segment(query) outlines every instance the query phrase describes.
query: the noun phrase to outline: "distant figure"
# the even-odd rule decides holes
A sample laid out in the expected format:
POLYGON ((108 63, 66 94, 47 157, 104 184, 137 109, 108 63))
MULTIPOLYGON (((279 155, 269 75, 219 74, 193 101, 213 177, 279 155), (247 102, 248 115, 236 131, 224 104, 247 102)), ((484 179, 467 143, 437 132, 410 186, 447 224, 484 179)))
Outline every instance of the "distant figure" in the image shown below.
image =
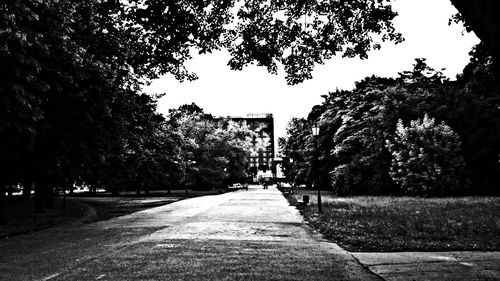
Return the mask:
POLYGON ((268 189, 269 184, 270 180, 270 179, 266 177, 265 179, 264 177, 264 179, 263 186, 264 184, 264 189, 268 189))

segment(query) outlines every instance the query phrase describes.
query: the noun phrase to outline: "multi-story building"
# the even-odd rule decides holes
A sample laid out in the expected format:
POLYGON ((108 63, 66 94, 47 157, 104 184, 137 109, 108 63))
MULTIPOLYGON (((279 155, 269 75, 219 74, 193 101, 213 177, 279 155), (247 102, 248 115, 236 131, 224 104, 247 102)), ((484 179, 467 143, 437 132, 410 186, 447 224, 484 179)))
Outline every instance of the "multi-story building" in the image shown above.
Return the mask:
POLYGON ((274 120, 272 114, 249 114, 244 117, 229 116, 217 118, 223 120, 230 120, 242 124, 246 124, 255 134, 252 141, 252 146, 249 158, 249 170, 255 175, 263 173, 270 174, 273 170, 273 162, 275 150, 274 139, 274 120))

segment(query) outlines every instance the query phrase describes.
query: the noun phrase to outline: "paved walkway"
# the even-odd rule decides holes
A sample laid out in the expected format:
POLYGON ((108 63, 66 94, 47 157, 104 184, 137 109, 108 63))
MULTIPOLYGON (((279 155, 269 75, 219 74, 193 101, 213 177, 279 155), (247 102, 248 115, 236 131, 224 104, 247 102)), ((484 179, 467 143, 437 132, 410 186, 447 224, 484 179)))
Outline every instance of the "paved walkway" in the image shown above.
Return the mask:
POLYGON ((55 228, 16 237, 0 240, 0 280, 307 280, 381 280, 378 276, 370 272, 348 253, 334 244, 326 242, 308 228, 295 208, 291 207, 276 189, 271 187, 267 190, 252 186, 248 192, 243 190, 226 194, 189 199, 105 221, 78 227, 55 228))
POLYGON ((353 253, 354 256, 371 270, 387 281, 403 281, 410 280, 429 281, 438 280, 443 281, 447 280, 452 281, 462 280, 466 281, 481 280, 500 280, 500 252, 489 252, 462 251, 458 252, 407 252, 385 253, 353 253))

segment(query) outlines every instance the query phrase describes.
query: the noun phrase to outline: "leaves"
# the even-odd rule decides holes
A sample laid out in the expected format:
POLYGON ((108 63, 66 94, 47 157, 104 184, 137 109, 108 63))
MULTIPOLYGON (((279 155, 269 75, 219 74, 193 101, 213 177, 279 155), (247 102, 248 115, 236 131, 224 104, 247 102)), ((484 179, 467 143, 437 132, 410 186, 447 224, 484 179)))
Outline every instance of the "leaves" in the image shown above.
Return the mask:
POLYGON ((465 163, 461 153, 461 143, 457 134, 447 125, 443 122, 436 124, 434 119, 425 115, 423 119, 419 119, 412 121, 409 127, 405 127, 400 119, 398 122, 395 135, 393 139, 387 141, 387 146, 393 157, 389 173, 394 181, 400 184, 405 194, 411 195, 438 196, 449 195, 457 192, 457 190, 466 188, 465 183, 461 180, 465 163))
POLYGON ((399 195, 405 193, 443 195, 451 192, 466 193, 496 193, 500 181, 498 157, 500 150, 500 117, 497 82, 493 78, 490 59, 479 46, 472 54, 471 62, 456 82, 445 79, 440 71, 436 71, 427 65, 425 59, 417 59, 412 70, 402 72, 398 78, 368 77, 357 83, 355 89, 348 91, 336 91, 324 96, 324 102, 312 108, 307 121, 292 120, 286 138, 279 143, 285 157, 295 160, 289 168, 293 180, 298 183, 310 180, 309 168, 314 164, 316 173, 313 178, 324 188, 332 188, 338 195, 357 194, 384 194, 399 195), (315 163, 311 153, 307 150, 310 138, 308 123, 319 123, 321 128, 318 140, 318 162, 315 163), (446 127, 427 119, 417 122, 425 112, 439 120, 447 123, 446 127), (396 135, 405 136, 404 145, 387 145, 386 141, 401 138, 396 135), (475 189, 467 189, 469 181, 475 189), (411 123, 411 129, 401 125, 411 123))
POLYGON ((195 179, 185 183, 192 185, 196 188, 204 189, 222 186, 224 181, 231 181, 236 182, 246 180, 247 174, 248 161, 253 133, 245 124, 241 124, 231 121, 219 119, 215 119, 209 114, 205 114, 203 110, 194 103, 190 105, 183 105, 176 109, 170 110, 168 115, 167 126, 168 130, 177 133, 179 137, 179 141, 177 144, 180 148, 178 159, 181 169, 185 169, 185 178, 179 179, 179 181, 183 181, 188 178, 195 179))
POLYGON ((323 64, 325 60, 339 54, 345 57, 352 57, 359 56, 366 59, 368 50, 380 48, 380 43, 375 41, 373 34, 380 34, 382 41, 391 40, 397 43, 402 42, 402 36, 394 30, 391 21, 397 14, 393 12, 387 1, 367 1, 363 0, 351 1, 272 1, 256 0, 245 2, 238 11, 235 29, 229 29, 228 34, 224 43, 228 48, 232 56, 229 64, 232 69, 240 70, 245 66, 254 62, 258 65, 267 67, 269 72, 276 73, 277 63, 283 64, 286 74, 287 84, 296 84, 312 78, 312 72, 316 64, 323 64))

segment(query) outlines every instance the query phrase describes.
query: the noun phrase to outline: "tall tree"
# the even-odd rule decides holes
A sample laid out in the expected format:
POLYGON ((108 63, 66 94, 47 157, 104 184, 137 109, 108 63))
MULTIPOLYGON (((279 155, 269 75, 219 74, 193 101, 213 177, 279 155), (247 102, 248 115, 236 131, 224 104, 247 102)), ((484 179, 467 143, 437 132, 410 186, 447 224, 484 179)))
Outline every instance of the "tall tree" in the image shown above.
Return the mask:
POLYGON ((202 189, 220 187, 225 180, 234 181, 239 181, 243 180, 247 177, 248 155, 250 150, 252 133, 247 126, 224 120, 214 119, 210 114, 206 114, 203 110, 194 104, 181 106, 177 109, 170 110, 167 121, 168 126, 171 131, 176 132, 180 139, 180 169, 184 175, 180 183, 202 189))
POLYGON ((457 21, 463 21, 468 30, 472 30, 477 35, 488 51, 493 56, 494 62, 494 71, 497 80, 500 80, 500 19, 498 16, 498 10, 500 10, 500 3, 495 0, 451 0, 451 3, 456 7, 459 12, 454 18, 457 21))
POLYGON ((2 64, 0 71, 0 142, 0 170, 6 174, 2 178, 3 183, 36 182, 37 211, 43 211, 45 199, 52 194, 53 187, 61 183, 80 181, 97 184, 99 167, 113 159, 117 159, 127 143, 131 143, 133 138, 140 138, 137 134, 150 135, 151 126, 143 130, 130 130, 144 125, 145 112, 154 117, 155 106, 151 106, 150 96, 137 96, 140 84, 141 70, 145 66, 134 59, 138 51, 136 30, 128 26, 121 16, 124 6, 115 1, 88 0, 84 1, 8 1, 0 3, 0 60, 2 64))
POLYGON ((232 0, 216 1, 195 1, 181 0, 167 1, 145 0, 128 1, 121 14, 127 23, 127 27, 134 29, 137 36, 135 61, 145 66, 140 71, 152 77, 159 73, 173 73, 178 79, 193 79, 197 77, 184 67, 184 62, 191 57, 190 52, 191 48, 197 48, 200 53, 210 52, 224 47, 228 49, 232 57, 228 63, 233 70, 241 70, 244 66, 254 63, 267 68, 269 72, 276 74, 279 62, 285 66, 287 83, 295 84, 311 78, 311 73, 315 64, 322 64, 325 60, 337 55, 366 58, 368 50, 380 48, 380 42, 390 40, 401 42, 403 37, 394 30, 391 20, 397 15, 387 1, 358 0, 346 1, 318 1, 312 0, 290 1, 278 1, 256 0, 240 2, 232 0))

